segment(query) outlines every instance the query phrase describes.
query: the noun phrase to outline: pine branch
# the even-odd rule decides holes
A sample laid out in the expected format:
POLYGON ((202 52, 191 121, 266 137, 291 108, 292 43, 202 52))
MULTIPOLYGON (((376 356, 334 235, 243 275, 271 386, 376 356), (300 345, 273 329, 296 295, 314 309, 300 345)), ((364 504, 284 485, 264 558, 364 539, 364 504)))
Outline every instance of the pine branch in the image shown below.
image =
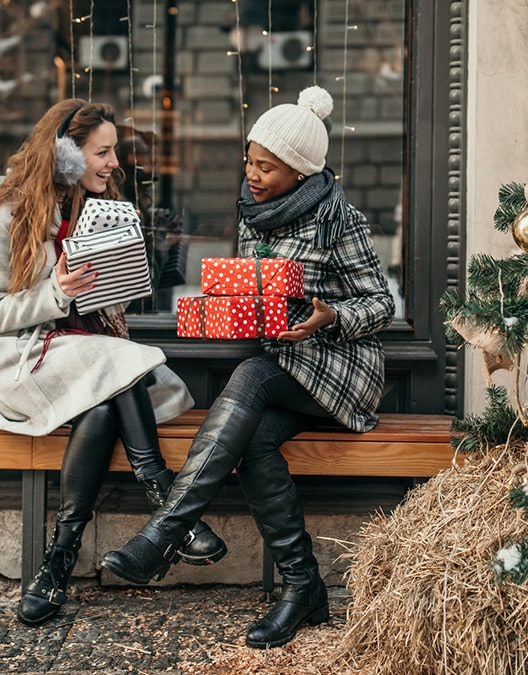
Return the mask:
POLYGON ((497 230, 504 232, 511 230, 512 223, 518 214, 523 210, 528 208, 528 204, 524 194, 524 184, 513 182, 511 183, 503 184, 499 190, 499 205, 494 215, 494 223, 497 230))
POLYGON ((528 514, 528 486, 518 484, 511 489, 509 493, 510 501, 514 507, 524 509, 528 514))
POLYGON ((450 444, 464 452, 481 451, 485 452, 492 446, 504 444, 507 440, 511 430, 510 440, 528 441, 528 429, 521 425, 509 401, 507 388, 493 385, 487 389, 488 405, 481 415, 470 413, 461 420, 457 419, 453 420, 451 428, 452 438, 450 444))
POLYGON ((468 285, 475 292, 483 296, 500 293, 501 285, 504 295, 518 296, 520 283, 528 277, 528 255, 524 254, 504 259, 498 260, 487 254, 479 254, 472 257, 468 266, 468 285))

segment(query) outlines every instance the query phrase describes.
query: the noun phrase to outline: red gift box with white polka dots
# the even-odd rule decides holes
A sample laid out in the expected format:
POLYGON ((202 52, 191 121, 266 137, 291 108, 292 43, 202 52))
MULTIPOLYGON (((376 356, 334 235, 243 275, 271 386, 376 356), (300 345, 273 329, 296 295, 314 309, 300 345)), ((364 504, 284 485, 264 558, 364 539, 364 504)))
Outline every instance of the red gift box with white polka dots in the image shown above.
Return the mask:
POLYGON ((304 268, 302 263, 284 258, 203 258, 201 272, 201 293, 217 296, 242 295, 258 296, 263 295, 276 295, 295 298, 304 298, 304 268))
POLYGON ((277 296, 200 296, 198 297, 179 297, 177 305, 178 314, 177 321, 177 333, 179 337, 186 337, 216 339, 227 339, 276 338, 280 332, 287 330, 287 299, 277 296))

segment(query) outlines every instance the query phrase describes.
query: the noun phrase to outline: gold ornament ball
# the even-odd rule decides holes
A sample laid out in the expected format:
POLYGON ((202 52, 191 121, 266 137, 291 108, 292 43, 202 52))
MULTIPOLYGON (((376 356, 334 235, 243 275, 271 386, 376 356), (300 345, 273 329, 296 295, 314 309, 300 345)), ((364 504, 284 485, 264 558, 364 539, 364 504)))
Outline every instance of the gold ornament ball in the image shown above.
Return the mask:
POLYGON ((512 225, 512 234, 515 242, 523 251, 528 252, 528 209, 527 209, 520 212, 516 217, 512 225))

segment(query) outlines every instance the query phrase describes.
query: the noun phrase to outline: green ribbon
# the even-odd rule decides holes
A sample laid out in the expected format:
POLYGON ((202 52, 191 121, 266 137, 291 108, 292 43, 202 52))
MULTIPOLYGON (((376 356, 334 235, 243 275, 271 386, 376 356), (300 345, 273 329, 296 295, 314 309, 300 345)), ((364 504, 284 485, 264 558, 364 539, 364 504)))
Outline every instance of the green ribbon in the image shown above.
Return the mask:
POLYGON ((253 249, 253 253, 256 260, 256 268, 257 286, 258 294, 262 295, 263 293, 261 271, 261 265, 260 261, 264 258, 275 258, 279 255, 273 251, 270 245, 263 242, 258 242, 253 249))
POLYGON ((278 254, 273 251, 270 245, 263 242, 260 242, 255 245, 253 252, 254 257, 258 259, 261 258, 274 258, 279 257, 278 254))

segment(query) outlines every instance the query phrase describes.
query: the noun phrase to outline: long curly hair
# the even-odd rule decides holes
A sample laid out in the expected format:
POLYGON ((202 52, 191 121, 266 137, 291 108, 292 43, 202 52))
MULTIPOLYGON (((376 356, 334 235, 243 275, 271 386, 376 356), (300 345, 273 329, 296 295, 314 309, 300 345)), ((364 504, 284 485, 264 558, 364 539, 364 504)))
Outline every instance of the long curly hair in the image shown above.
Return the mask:
MULTIPOLYGON (((57 203, 68 203, 70 207, 70 228, 74 226, 85 197, 79 182, 72 186, 59 185, 55 180, 56 167, 55 142, 59 128, 67 116, 77 109, 68 126, 67 133, 81 149, 93 131, 105 121, 115 124, 114 110, 110 105, 99 103, 89 103, 81 99, 67 99, 52 106, 36 125, 32 134, 8 161, 6 177, 0 188, 0 204, 9 204, 11 210, 10 239, 10 282, 8 290, 12 294, 24 288, 31 288, 37 283, 46 261, 42 244, 51 238, 51 227, 55 220, 57 203)), ((105 192, 96 196, 100 198, 119 199, 117 182, 120 177, 119 169, 110 176, 105 192)))

